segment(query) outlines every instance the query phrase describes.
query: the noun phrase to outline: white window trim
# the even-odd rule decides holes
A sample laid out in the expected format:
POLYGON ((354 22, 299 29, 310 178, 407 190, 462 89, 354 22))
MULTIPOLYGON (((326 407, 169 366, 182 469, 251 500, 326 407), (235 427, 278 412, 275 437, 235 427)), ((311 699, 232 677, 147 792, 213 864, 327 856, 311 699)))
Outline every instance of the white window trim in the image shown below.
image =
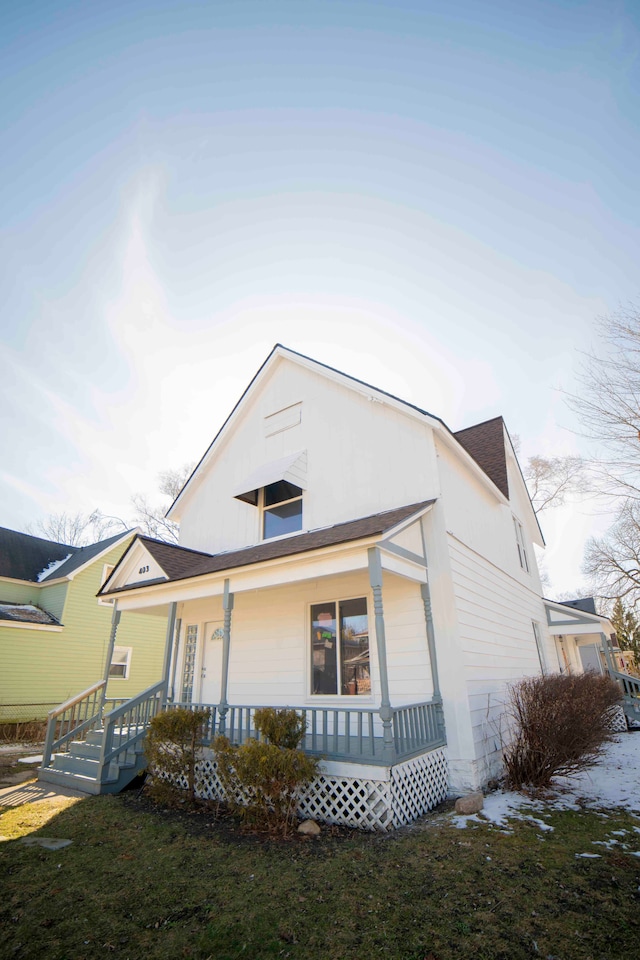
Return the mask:
POLYGON ((265 503, 265 493, 266 487, 261 487, 258 492, 258 504, 260 531, 260 541, 267 542, 295 535, 299 533, 304 529, 303 524, 303 513, 304 509, 303 500, 303 491, 297 496, 266 506, 265 503), (300 528, 294 531, 284 534, 268 537, 265 536, 265 514, 276 507, 280 507, 295 502, 300 502, 301 506, 300 517, 300 528))
MULTIPOLYGON (((102 576, 100 584, 100 588, 102 588, 115 568, 116 564, 108 564, 104 563, 102 571, 102 576)), ((98 597, 97 604, 112 607, 114 602, 112 598, 104 599, 106 598, 98 597)))
POLYGON ((521 568, 527 573, 530 573, 530 568, 525 544, 524 529, 522 523, 513 514, 513 521, 514 525, 517 549, 521 568))
POLYGON ((130 668, 132 653, 132 648, 130 647, 114 646, 110 667, 109 676, 109 681, 128 680, 129 678, 130 668), (125 666, 124 675, 120 676, 111 674, 111 667, 115 664, 114 657, 116 653, 126 653, 126 661, 117 661, 117 665, 120 666, 124 663, 125 666))
MULTIPOLYGON (((332 597, 309 601, 306 605, 306 628, 305 632, 306 642, 306 689, 305 704, 321 707, 336 704, 336 702, 358 705, 375 703, 374 688, 377 678, 375 667, 374 646, 372 634, 373 621, 370 613, 373 609, 373 598, 369 591, 350 596, 332 597), (336 613, 338 613, 338 604, 348 601, 366 599, 369 634, 369 668, 371 683, 371 692, 367 695, 352 695, 339 693, 333 694, 313 694, 313 664, 311 607, 326 603, 336 603, 336 613)), ((338 674, 340 671, 339 659, 338 655, 338 674)), ((339 627, 337 623, 337 635, 339 635, 339 627)))

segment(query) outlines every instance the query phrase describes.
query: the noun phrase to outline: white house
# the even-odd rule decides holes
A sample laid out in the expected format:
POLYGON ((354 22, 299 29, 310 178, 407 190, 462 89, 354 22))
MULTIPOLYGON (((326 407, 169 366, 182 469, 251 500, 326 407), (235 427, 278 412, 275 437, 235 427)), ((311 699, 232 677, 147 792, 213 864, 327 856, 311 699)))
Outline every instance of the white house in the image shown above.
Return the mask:
MULTIPOLYGON (((296 707, 307 712, 306 749, 323 757, 322 781, 304 800, 303 811, 318 818, 383 829, 408 822, 447 796, 480 787, 500 771, 505 689, 512 680, 559 667, 533 548, 543 540, 509 436, 500 417, 454 433, 436 416, 323 364, 277 345, 254 377, 168 512, 180 525, 180 547, 138 536, 101 591, 116 600, 118 610, 168 616, 164 674, 148 698, 167 695, 173 702, 213 706, 211 733, 221 730, 239 742, 253 731, 253 709, 263 705, 296 707)), ((213 755, 207 761, 211 796, 219 791, 213 755)), ((111 642, 117 642, 117 612, 111 642)), ((112 747, 101 755, 116 758, 112 747)))

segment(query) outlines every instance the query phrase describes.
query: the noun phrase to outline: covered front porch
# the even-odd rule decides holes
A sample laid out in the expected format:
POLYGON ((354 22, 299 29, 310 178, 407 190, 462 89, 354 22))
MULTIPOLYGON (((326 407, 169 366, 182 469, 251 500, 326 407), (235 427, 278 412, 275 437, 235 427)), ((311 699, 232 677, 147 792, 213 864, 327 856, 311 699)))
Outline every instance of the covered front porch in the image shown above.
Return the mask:
MULTIPOLYGON (((368 797, 373 790, 379 810, 374 827, 408 821, 392 812, 398 805, 399 781, 404 798, 411 798, 411 819, 443 799, 447 791, 444 720, 439 686, 424 543, 421 527, 422 512, 388 531, 305 552, 234 566, 232 556, 224 568, 181 578, 155 576, 152 582, 126 583, 111 592, 116 602, 108 662, 116 645, 120 611, 129 610, 168 617, 163 670, 159 683, 131 703, 86 710, 85 730, 110 729, 119 747, 134 737, 141 743, 145 725, 159 709, 206 707, 210 713, 202 745, 208 750, 219 733, 238 745, 256 734, 253 717, 258 706, 294 708, 306 721, 303 750, 322 759, 325 802, 330 790, 368 797)), ((143 541, 142 551, 134 559, 133 567, 149 571, 155 561, 159 573, 168 567, 167 551, 191 552, 143 541)), ((74 738, 68 722, 64 742, 57 736, 51 742, 51 755, 74 738)), ((207 753, 212 786, 215 782, 215 759, 207 753)), ((105 752, 112 764, 117 760, 113 746, 105 752)), ((325 812, 325 818, 343 822, 336 812, 325 812)))

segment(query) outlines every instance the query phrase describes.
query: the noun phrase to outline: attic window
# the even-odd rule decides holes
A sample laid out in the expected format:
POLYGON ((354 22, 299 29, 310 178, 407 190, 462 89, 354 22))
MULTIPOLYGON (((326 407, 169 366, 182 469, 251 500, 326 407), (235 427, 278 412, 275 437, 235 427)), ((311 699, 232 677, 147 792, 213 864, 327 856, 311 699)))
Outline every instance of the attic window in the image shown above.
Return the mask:
POLYGON ((302 488, 283 480, 267 485, 260 492, 262 516, 262 529, 263 539, 269 539, 302 530, 302 488))

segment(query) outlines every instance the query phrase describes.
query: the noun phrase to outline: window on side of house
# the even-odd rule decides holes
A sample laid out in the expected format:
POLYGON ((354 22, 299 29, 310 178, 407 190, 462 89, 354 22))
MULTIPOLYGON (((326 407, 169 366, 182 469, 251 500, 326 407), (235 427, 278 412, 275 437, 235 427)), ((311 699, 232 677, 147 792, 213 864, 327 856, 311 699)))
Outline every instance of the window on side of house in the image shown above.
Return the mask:
POLYGON ((109 671, 109 678, 128 679, 131 660, 132 648, 115 646, 113 651, 109 671))
POLYGON ((371 681, 367 602, 364 598, 315 603, 311 607, 311 690, 313 695, 341 695, 346 696, 371 695, 371 681))
POLYGON ((525 572, 529 573, 530 571, 528 559, 525 544, 524 530, 522 525, 516 517, 513 518, 515 533, 520 565, 525 572))
POLYGON ((262 516, 262 536, 265 540, 302 530, 302 489, 288 481, 280 480, 261 489, 259 499, 262 516))
POLYGON ((546 658, 545 657, 540 626, 538 622, 532 620, 532 626, 539 660, 542 674, 547 674, 546 658))
MULTIPOLYGON (((111 564, 104 564, 103 567, 102 576, 100 584, 100 588, 104 585, 111 574, 115 568, 115 565, 111 564)), ((113 602, 113 599, 98 598, 97 602, 101 605, 112 606, 113 602)))

